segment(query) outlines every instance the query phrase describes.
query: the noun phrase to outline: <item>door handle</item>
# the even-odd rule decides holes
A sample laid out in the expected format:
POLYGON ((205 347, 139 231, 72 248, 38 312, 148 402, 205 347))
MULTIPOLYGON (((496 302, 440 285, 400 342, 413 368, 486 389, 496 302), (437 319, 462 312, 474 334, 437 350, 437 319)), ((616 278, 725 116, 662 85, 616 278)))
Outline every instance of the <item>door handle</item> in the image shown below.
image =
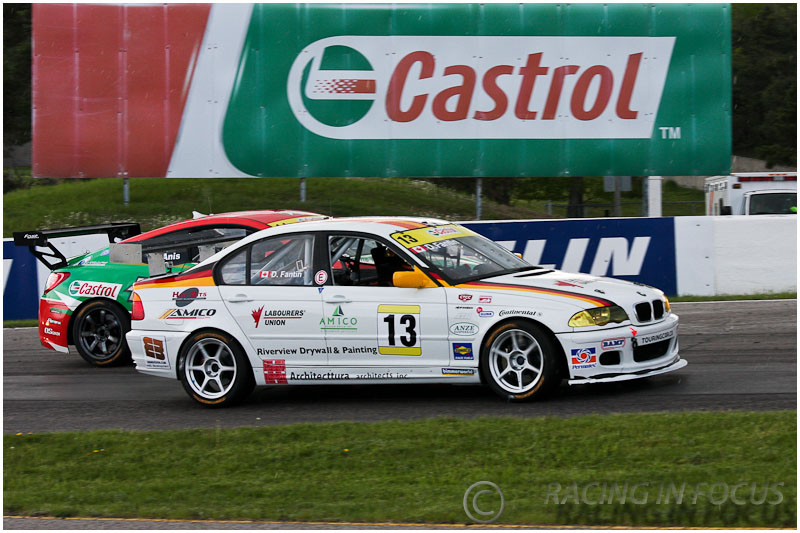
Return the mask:
POLYGON ((252 299, 247 297, 247 295, 243 294, 237 294, 233 296, 228 298, 227 300, 232 303, 250 302, 252 299))
POLYGON ((342 295, 335 295, 325 300, 326 303, 349 303, 352 301, 346 297, 342 295))

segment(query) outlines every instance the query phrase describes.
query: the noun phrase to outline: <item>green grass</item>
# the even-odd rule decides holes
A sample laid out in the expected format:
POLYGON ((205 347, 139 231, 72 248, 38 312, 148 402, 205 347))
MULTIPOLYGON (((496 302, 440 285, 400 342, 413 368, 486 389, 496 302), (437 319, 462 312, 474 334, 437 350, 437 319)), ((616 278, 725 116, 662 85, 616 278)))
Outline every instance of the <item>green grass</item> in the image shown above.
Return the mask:
POLYGON ((27 319, 25 320, 9 320, 3 321, 3 327, 6 328, 38 327, 38 319, 27 319))
POLYGON ((690 295, 682 296, 669 296, 669 302, 694 302, 717 301, 757 300, 768 300, 793 299, 797 298, 797 292, 782 292, 778 293, 763 293, 743 295, 727 295, 705 296, 694 296, 690 295))
MULTIPOLYGON (((307 180, 307 203, 299 202, 299 179, 164 179, 130 178, 130 205, 123 205, 123 179, 110 178, 90 180, 64 180, 61 184, 14 190, 4 195, 4 236, 9 237, 13 231, 95 224, 113 221, 137 221, 145 231, 191 217, 193 210, 205 213, 257 209, 300 209, 334 216, 393 215, 438 217, 453 220, 470 220, 475 218, 474 197, 442 188, 424 181, 405 179, 320 178, 307 180)), ((543 218, 546 214, 525 208, 502 206, 484 199, 483 219, 543 218)))
MULTIPOLYGON (((98 431, 79 433, 5 435, 4 440, 4 511, 5 515, 139 517, 189 519, 230 519, 381 522, 436 522, 461 523, 468 521, 461 504, 466 488, 483 479, 496 483, 505 494, 505 509, 498 523, 740 526, 791 527, 796 523, 796 411, 756 413, 739 412, 707 413, 598 415, 569 418, 486 418, 470 420, 442 419, 371 423, 331 423, 223 430, 207 429, 154 432, 98 431), (778 505, 737 505, 729 499, 719 505, 701 492, 716 484, 718 504, 723 484, 756 483, 756 494, 773 484, 768 501, 783 500, 778 505), (574 482, 579 493, 589 482, 588 501, 598 501, 603 484, 639 485, 638 502, 646 491, 649 504, 592 505, 569 491, 574 482), (686 487, 682 503, 656 501, 661 486, 686 487)), ((494 506, 491 500, 480 500, 484 510, 494 506)))

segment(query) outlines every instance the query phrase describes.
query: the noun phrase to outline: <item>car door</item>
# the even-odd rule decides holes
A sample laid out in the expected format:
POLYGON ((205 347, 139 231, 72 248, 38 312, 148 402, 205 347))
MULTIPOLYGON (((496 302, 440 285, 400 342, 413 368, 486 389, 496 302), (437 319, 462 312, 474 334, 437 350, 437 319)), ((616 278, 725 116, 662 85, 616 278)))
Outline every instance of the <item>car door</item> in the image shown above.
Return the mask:
POLYGON ((381 240, 365 235, 342 233, 326 236, 331 277, 322 294, 324 319, 320 326, 327 339, 330 365, 344 367, 385 366, 402 367, 449 365, 449 359, 446 300, 443 287, 416 289, 391 286, 391 274, 397 270, 412 270, 410 264, 403 259, 400 252, 381 240))
POLYGON ((282 361, 276 365, 318 366, 327 364, 325 333, 319 327, 323 312, 320 293, 313 280, 313 264, 314 234, 292 233, 262 239, 227 257, 218 265, 217 278, 221 296, 227 308, 251 344, 251 348, 263 361, 282 361))

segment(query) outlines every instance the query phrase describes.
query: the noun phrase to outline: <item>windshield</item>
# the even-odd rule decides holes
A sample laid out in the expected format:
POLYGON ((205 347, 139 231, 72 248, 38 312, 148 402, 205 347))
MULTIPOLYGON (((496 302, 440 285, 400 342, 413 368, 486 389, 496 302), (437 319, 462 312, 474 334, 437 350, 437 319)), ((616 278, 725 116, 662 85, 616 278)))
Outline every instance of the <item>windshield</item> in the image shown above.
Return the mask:
POLYGON ((749 214, 753 215, 764 214, 796 214, 797 198, 796 193, 785 192, 783 193, 778 193, 756 194, 751 196, 750 203, 749 214))
POLYGON ((456 283, 528 269, 530 265, 503 247, 468 229, 458 225, 447 225, 416 229, 394 233, 391 237, 447 279, 456 283))

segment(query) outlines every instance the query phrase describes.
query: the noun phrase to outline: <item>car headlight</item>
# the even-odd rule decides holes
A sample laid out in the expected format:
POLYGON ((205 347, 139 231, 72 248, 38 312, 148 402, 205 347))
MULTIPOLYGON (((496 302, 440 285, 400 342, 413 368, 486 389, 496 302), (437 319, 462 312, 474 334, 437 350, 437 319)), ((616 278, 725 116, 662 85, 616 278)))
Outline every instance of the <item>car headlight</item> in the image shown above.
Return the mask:
POLYGON ((671 307, 668 299, 665 295, 664 297, 664 304, 665 312, 668 313, 671 311, 671 307))
POLYGON ((618 306, 609 306, 590 309, 581 311, 573 315, 569 321, 569 326, 574 327, 602 326, 611 322, 620 323, 629 320, 628 316, 624 310, 618 306))

